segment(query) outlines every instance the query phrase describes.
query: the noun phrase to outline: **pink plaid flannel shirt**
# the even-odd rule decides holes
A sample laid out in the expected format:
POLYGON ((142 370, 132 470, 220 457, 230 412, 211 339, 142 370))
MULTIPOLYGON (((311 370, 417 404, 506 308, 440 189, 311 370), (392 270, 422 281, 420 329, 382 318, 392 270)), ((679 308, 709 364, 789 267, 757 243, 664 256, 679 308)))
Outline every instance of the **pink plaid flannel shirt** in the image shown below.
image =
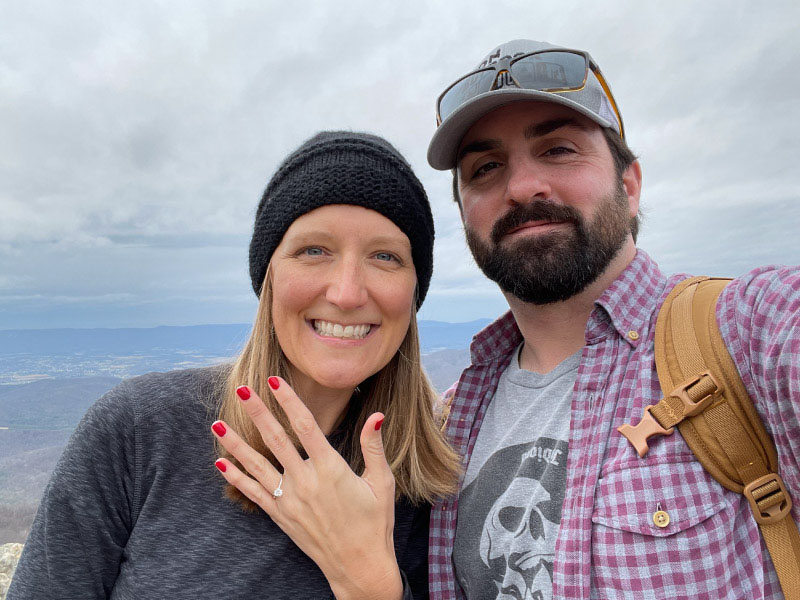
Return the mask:
MULTIPOLYGON (((661 398, 654 360, 654 333, 657 311, 670 289, 685 276, 666 277, 641 249, 629 266, 598 300, 590 317, 573 396, 566 491, 556 549, 553 598, 563 599, 641 599, 688 598, 751 600, 783 598, 777 576, 745 498, 720 486, 704 470, 678 434, 650 438, 650 451, 642 460, 615 428, 639 420, 645 407, 661 398), (671 516, 668 527, 655 527, 652 516, 659 506, 671 516)), ((760 268, 734 281, 723 293, 716 311, 721 330, 746 386, 778 448, 782 476, 795 502, 792 513, 796 522, 800 516, 800 268, 760 268)), ((500 376, 522 338, 510 312, 477 334, 471 346, 473 364, 464 371, 456 387, 446 433, 467 464, 487 407, 494 394, 500 376)), ((430 597, 436 600, 465 597, 456 581, 451 560, 459 499, 449 498, 432 509, 430 536, 430 597)))

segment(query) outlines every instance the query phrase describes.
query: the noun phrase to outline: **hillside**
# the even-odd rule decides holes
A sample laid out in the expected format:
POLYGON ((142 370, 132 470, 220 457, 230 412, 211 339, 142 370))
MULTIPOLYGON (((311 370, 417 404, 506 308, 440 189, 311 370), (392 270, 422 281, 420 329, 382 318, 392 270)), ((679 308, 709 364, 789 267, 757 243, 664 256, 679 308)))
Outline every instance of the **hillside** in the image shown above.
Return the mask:
MULTIPOLYGON (((213 364, 229 360, 248 333, 248 326, 223 326, 171 327, 136 330, 12 330, 0 331, 0 462, 0 544, 25 541, 42 492, 70 434, 88 407, 123 378, 155 370, 162 371, 213 364)), ((469 360, 468 346, 471 338, 487 321, 454 324, 432 321, 420 321, 420 331, 423 365, 437 390, 443 391, 457 379, 469 360)))

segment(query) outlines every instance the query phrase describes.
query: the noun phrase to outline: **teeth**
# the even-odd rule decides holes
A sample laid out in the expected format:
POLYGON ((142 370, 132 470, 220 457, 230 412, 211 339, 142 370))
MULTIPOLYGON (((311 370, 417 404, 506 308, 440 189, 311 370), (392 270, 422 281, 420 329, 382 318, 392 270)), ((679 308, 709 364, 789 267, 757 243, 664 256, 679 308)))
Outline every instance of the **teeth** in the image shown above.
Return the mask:
POLYGON ((370 324, 350 325, 344 326, 340 324, 319 320, 314 320, 313 324, 316 332, 320 335, 328 337, 346 338, 353 339, 363 339, 369 332, 371 328, 370 324))

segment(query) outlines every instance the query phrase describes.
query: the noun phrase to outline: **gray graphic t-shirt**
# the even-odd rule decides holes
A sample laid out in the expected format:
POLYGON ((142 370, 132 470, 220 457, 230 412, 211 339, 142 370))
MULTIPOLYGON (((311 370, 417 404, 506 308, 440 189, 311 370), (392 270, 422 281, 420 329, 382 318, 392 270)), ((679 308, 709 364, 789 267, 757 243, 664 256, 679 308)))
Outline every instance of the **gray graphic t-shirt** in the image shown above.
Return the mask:
POLYGON ((469 598, 484 599, 550 600, 552 596, 552 575, 555 541, 560 521, 565 487, 572 391, 576 379, 580 356, 579 351, 545 375, 519 369, 518 358, 513 359, 501 377, 495 396, 487 409, 466 474, 458 505, 458 518, 453 558, 457 579, 469 598))

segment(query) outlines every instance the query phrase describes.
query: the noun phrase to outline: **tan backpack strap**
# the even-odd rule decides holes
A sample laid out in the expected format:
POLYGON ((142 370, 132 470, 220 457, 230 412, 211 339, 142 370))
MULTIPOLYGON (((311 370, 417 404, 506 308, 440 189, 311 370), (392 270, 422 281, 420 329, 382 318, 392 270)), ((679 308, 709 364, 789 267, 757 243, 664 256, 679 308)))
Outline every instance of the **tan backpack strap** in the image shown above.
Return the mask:
POLYGON ((716 301, 729 280, 698 277, 683 281, 669 294, 659 314, 655 334, 655 361, 664 398, 655 405, 647 407, 644 417, 637 427, 623 426, 618 429, 634 444, 641 457, 647 452, 647 439, 650 435, 671 433, 675 426, 706 470, 724 487, 745 495, 762 532, 787 600, 800 600, 800 534, 791 516, 791 499, 779 474, 776 450, 753 405, 722 339, 716 320, 716 301))

